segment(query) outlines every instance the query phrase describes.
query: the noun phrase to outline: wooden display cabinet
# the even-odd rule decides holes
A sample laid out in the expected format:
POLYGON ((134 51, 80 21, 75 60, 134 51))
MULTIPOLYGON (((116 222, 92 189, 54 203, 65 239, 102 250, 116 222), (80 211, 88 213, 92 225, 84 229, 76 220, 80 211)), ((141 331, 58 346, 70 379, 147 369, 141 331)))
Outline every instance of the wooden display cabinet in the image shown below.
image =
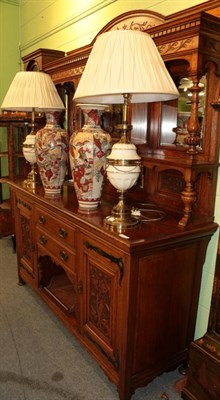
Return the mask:
POLYGON ((28 119, 14 118, 10 118, 7 116, 2 116, 0 119, 0 126, 2 138, 4 137, 4 147, 0 153, 0 160, 1 164, 0 169, 0 237, 2 237, 14 233, 14 227, 11 209, 10 193, 8 187, 8 180, 15 180, 26 176, 28 168, 27 164, 23 156, 22 149, 22 144, 25 139, 26 135, 29 130, 28 119))
MULTIPOLYGON (((78 207, 73 185, 66 181, 61 197, 48 198, 41 187, 32 192, 22 187, 19 181, 10 183, 16 219, 16 230, 21 237, 29 236, 23 243, 18 237, 18 274, 20 283, 28 283, 45 301, 69 329, 96 359, 111 381, 116 384, 120 400, 129 400, 137 387, 145 385, 161 373, 175 368, 188 359, 188 348, 194 335, 202 271, 208 243, 218 227, 214 222, 214 209, 219 161, 219 117, 211 105, 219 97, 220 83, 220 34, 219 1, 212 0, 201 5, 166 17, 142 10, 126 13, 109 22, 100 33, 114 29, 142 29, 152 36, 176 84, 180 88, 185 77, 190 83, 189 92, 191 99, 186 121, 184 121, 181 101, 134 105, 128 110, 133 128, 130 137, 142 159, 142 173, 138 184, 129 191, 128 202, 136 207, 152 207, 164 217, 156 221, 142 222, 135 227, 122 232, 113 231, 104 225, 104 218, 109 215, 115 200, 116 192, 106 180, 100 208, 94 212, 82 213, 78 207), (205 95, 202 107, 199 94, 203 89, 205 95)), ((45 65, 44 70, 49 73, 65 99, 67 107, 67 122, 69 134, 80 125, 80 116, 74 107, 72 98, 84 68, 93 43, 45 65)), ((121 115, 114 109, 103 117, 107 130, 114 131, 113 121, 121 115)))
MULTIPOLYGON (((164 61, 178 88, 183 78, 190 79, 192 84, 189 90, 190 94, 189 118, 186 138, 181 145, 177 144, 175 131, 178 127, 178 120, 181 112, 179 101, 159 103, 137 104, 130 107, 130 117, 132 126, 131 139, 137 146, 138 151, 142 158, 142 189, 133 188, 130 192, 130 198, 145 201, 146 197, 171 212, 179 213, 179 224, 183 227, 187 225, 192 217, 209 221, 213 220, 218 167, 219 163, 219 135, 217 135, 218 117, 210 104, 218 98, 219 90, 220 57, 219 14, 219 4, 217 0, 213 0, 199 6, 166 17, 150 12, 142 10, 123 14, 109 23, 100 33, 113 29, 137 29, 144 30, 152 36, 164 61), (201 82, 205 80, 204 95, 204 104, 201 112, 200 105, 201 82)), ((70 52, 63 58, 45 65, 45 72, 49 73, 57 86, 71 88, 67 96, 67 118, 69 135, 80 125, 80 115, 74 108, 72 98, 79 81, 92 47, 94 41, 89 45, 70 52)), ((117 195, 110 184, 106 183, 105 192, 109 198, 113 198, 117 195)), ((108 121, 114 121, 114 116, 109 112, 108 121)), ((114 126, 107 125, 107 129, 114 130, 114 126)))
POLYGON ((218 252, 212 298, 208 329, 206 334, 201 338, 193 342, 190 347, 189 366, 186 385, 183 390, 182 394, 182 398, 186 400, 218 400, 220 397, 220 247, 219 245, 218 252))
MULTIPOLYGON (((220 397, 220 242, 219 240, 213 289, 208 328, 206 334, 201 338, 191 343, 189 357, 189 367, 187 377, 187 381, 182 393, 182 398, 186 400, 218 400, 220 397)), ((220 96, 216 103, 211 104, 216 111, 220 111, 220 96)))
POLYGON ((78 207, 73 185, 66 182, 63 189, 63 195, 58 198, 45 196, 43 187, 37 187, 34 194, 17 182, 10 182, 13 197, 17 237, 18 275, 20 284, 26 282, 39 294, 71 332, 94 357, 110 379, 117 387, 120 400, 129 400, 136 388, 145 385, 164 371, 174 369, 186 360, 189 343, 193 340, 197 311, 202 269, 208 244, 217 227, 216 223, 194 224, 182 231, 178 226, 178 219, 168 215, 157 223, 141 223, 137 228, 129 229, 122 235, 108 230, 104 224, 104 219, 110 212, 113 204, 103 200, 99 210, 91 213, 82 212, 78 207))

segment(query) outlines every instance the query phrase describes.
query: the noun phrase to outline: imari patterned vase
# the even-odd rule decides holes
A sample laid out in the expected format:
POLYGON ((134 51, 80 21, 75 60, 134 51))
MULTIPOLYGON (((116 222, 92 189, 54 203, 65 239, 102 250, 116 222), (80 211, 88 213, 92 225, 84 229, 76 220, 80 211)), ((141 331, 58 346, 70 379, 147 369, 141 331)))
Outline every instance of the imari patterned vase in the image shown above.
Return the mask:
POLYGON ((61 192, 67 168, 68 158, 68 135, 66 131, 60 127, 59 123, 60 111, 53 112, 46 112, 46 119, 47 121, 45 127, 39 130, 36 135, 36 142, 35 146, 36 156, 40 177, 46 194, 51 195, 59 195, 61 192))
POLYGON ((71 135, 69 146, 69 152, 70 164, 74 186, 80 209, 84 209, 90 210, 98 208, 100 201, 103 187, 104 179, 106 172, 105 168, 106 164, 106 156, 110 153, 111 147, 111 136, 101 128, 100 123, 101 115, 105 107, 96 105, 85 104, 80 106, 83 112, 84 118, 84 124, 82 128, 71 135))

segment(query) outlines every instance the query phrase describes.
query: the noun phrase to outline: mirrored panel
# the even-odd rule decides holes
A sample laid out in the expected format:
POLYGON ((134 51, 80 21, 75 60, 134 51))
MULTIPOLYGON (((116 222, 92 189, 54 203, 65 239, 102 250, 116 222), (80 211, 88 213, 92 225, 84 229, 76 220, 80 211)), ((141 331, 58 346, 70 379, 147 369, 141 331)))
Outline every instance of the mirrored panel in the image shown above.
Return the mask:
MULTIPOLYGON (((161 146, 185 146, 185 138, 188 136, 188 132, 187 128, 189 119, 191 114, 191 103, 192 93, 189 89, 194 85, 191 79, 187 77, 183 77, 180 81, 178 88, 180 95, 177 101, 164 102, 162 106, 161 130, 160 143, 161 146)), ((199 93, 198 116, 200 127, 200 135, 202 139, 204 133, 203 124, 205 109, 206 80, 206 76, 203 76, 199 83, 200 92, 199 93)))

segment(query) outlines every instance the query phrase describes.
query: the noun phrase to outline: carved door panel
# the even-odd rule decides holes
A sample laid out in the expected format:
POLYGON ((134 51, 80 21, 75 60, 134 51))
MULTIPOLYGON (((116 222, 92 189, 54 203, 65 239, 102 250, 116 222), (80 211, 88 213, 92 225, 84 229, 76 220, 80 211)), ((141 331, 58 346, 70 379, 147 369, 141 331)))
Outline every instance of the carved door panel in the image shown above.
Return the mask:
POLYGON ((26 199, 21 197, 17 197, 16 201, 16 205, 17 209, 16 216, 17 232, 19 232, 19 235, 16 235, 17 250, 18 258, 18 262, 19 276, 21 280, 22 274, 26 274, 28 278, 35 279, 34 254, 35 249, 33 235, 34 230, 32 224, 33 224, 32 220, 33 212, 33 205, 26 200, 26 199))
POLYGON ((82 332, 86 339, 93 348, 94 351, 98 350, 114 367, 117 370, 119 366, 119 341, 118 337, 120 329, 119 324, 119 316, 120 312, 119 307, 119 299, 120 295, 123 263, 123 259, 118 254, 114 254, 110 248, 88 237, 83 237, 83 259, 82 282, 82 306, 83 312, 81 324, 82 332))

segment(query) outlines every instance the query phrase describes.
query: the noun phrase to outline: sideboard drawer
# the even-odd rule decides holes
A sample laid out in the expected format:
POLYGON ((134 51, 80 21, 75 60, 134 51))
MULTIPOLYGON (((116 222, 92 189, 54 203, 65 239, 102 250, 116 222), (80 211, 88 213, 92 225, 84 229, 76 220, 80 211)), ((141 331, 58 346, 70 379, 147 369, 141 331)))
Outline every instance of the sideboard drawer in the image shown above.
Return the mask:
POLYGON ((37 244, 44 248, 48 253, 58 261, 68 268, 71 272, 75 272, 76 268, 75 253, 70 251, 70 250, 62 245, 63 244, 56 241, 44 231, 41 230, 37 228, 36 232, 36 236, 37 244))
POLYGON ((37 208, 35 218, 37 226, 42 227, 43 230, 47 230, 51 234, 61 243, 69 245, 75 248, 75 237, 76 233, 74 228, 70 226, 63 221, 61 221, 54 216, 50 215, 45 211, 42 209, 37 208))

